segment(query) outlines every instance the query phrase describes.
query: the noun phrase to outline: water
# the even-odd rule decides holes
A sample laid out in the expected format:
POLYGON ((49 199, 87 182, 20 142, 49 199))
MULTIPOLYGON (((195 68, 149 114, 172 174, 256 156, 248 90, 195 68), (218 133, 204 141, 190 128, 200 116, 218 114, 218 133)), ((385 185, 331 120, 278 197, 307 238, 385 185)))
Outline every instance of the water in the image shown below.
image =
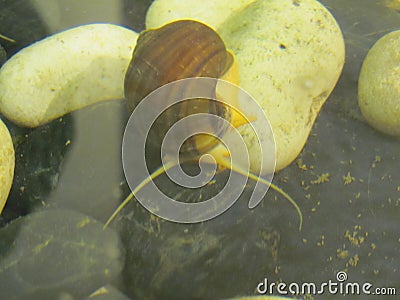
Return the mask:
MULTIPOLYGON (((116 270, 110 277, 99 278, 95 286, 111 284, 131 298, 190 299, 216 299, 255 293, 257 284, 267 278, 269 282, 281 281, 286 283, 319 282, 335 281, 338 271, 345 271, 348 276, 347 282, 372 283, 374 287, 395 287, 400 294, 400 236, 399 232, 400 182, 400 139, 380 134, 366 124, 357 106, 357 80, 363 58, 374 42, 386 33, 400 28, 400 13, 386 6, 390 1, 332 1, 324 0, 325 4, 336 18, 344 34, 346 45, 346 63, 340 81, 322 109, 305 147, 296 161, 275 176, 274 182, 294 198, 302 210, 304 219, 303 230, 298 230, 298 218, 290 203, 271 190, 260 206, 250 212, 246 206, 246 196, 251 191, 250 187, 236 204, 222 216, 204 224, 186 225, 169 223, 154 217, 136 203, 129 204, 111 227, 119 233, 123 246, 117 246, 126 264, 120 276, 116 270)), ((16 150, 16 172, 12 192, 1 218, 3 224, 19 216, 44 207, 61 208, 84 213, 103 223, 128 192, 123 176, 121 158, 121 138, 128 115, 123 102, 117 100, 99 104, 65 116, 61 119, 35 129, 22 129, 8 122, 16 150)), ((128 26, 139 32, 143 29, 145 12, 150 1, 120 1, 118 5, 86 3, 84 8, 71 1, 60 1, 59 15, 48 13, 38 1, 4 1, 0 2, 0 33, 17 40, 13 43, 1 41, 9 57, 19 49, 48 34, 81 23, 107 21, 128 26)), ((221 173, 213 185, 204 190, 185 192, 169 187, 166 178, 160 177, 159 184, 179 199, 190 202, 213 193, 223 184, 226 173, 221 173)), ((4 265, 5 258, 12 250, 12 241, 18 238, 17 231, 3 231, 2 235, 8 237, 1 245, 3 258, 0 269, 3 276, 9 274, 4 265)), ((58 290, 72 297, 80 298, 78 285, 68 290, 58 290)), ((46 263, 55 264, 50 255, 48 260, 37 264, 38 272, 46 272, 46 263)), ((334 299, 339 296, 325 294, 313 297, 319 299, 334 299)), ((64 262, 74 261, 67 249, 64 262)), ((32 249, 26 249, 24 255, 32 255, 32 249)), ((12 283, 19 289, 17 280, 12 283)), ((91 238, 83 235, 82 240, 91 238)))

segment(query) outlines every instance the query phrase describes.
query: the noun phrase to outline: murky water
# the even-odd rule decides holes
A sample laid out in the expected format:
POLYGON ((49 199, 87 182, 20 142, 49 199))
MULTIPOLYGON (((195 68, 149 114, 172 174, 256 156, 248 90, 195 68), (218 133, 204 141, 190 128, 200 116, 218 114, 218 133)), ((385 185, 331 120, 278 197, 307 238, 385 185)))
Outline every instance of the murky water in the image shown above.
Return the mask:
MULTIPOLYGON (((400 140, 377 132, 366 124, 357 106, 357 81, 361 64, 369 48, 384 34, 400 28, 399 1, 346 0, 323 0, 342 28, 346 43, 346 62, 340 81, 322 109, 306 145, 297 160, 275 176, 274 181, 297 201, 304 215, 303 229, 299 232, 296 212, 285 199, 271 190, 256 210, 248 210, 246 196, 251 190, 251 184, 242 197, 230 210, 212 221, 192 225, 174 224, 154 217, 136 203, 128 205, 112 226, 122 240, 121 246, 111 237, 99 238, 98 247, 107 254, 105 259, 116 260, 113 276, 99 279, 94 286, 111 285, 133 299, 217 299, 256 293, 257 284, 266 278, 271 282, 324 282, 335 279, 340 270, 348 274, 347 282, 370 282, 375 287, 395 287, 400 294, 400 140), (107 249, 106 241, 114 246, 107 249), (114 256, 115 247, 120 255, 114 256)), ((79 212, 103 222, 128 193, 122 169, 121 154, 121 141, 128 114, 122 101, 116 99, 77 111, 36 129, 23 129, 7 121, 16 149, 16 169, 13 187, 6 207, 1 216, 3 226, 12 219, 49 207, 79 212)), ((23 47, 53 32, 79 24, 102 21, 125 25, 137 31, 143 30, 145 13, 150 1, 115 1, 115 5, 101 0, 96 9, 93 2, 85 2, 86 8, 79 1, 59 1, 62 9, 52 15, 48 10, 57 8, 43 6, 44 1, 0 0, 0 33, 15 39, 16 43, 0 40, 9 57, 23 47)), ((14 288, 17 300, 23 297, 16 291, 52 290, 47 296, 84 297, 77 292, 80 286, 46 283, 46 276, 34 282, 26 269, 27 278, 13 269, 9 257, 21 226, 29 226, 22 222, 12 230, 2 229, 0 272, 0 282, 5 281, 4 289, 14 288)), ((66 248, 61 259, 51 251, 45 256, 35 256, 35 243, 20 241, 18 245, 26 246, 13 261, 20 262, 20 267, 33 266, 38 273, 45 272, 49 265, 66 266, 75 261, 72 248, 66 248), (20 258, 32 255, 32 261, 26 262, 20 258)), ((179 200, 192 202, 211 194, 223 184, 226 172, 218 175, 214 184, 200 191, 178 191, 169 185, 166 176, 156 181, 179 200)), ((67 230, 73 223, 47 234, 67 239, 67 230)), ((317 299, 335 299, 340 296, 325 294, 313 297, 317 299)), ((105 258, 99 255, 91 258, 101 267, 105 258)), ((54 226, 50 221, 37 228, 54 226)), ((74 274, 72 282, 82 281, 74 274)), ((62 272, 56 268, 52 272, 62 272)))

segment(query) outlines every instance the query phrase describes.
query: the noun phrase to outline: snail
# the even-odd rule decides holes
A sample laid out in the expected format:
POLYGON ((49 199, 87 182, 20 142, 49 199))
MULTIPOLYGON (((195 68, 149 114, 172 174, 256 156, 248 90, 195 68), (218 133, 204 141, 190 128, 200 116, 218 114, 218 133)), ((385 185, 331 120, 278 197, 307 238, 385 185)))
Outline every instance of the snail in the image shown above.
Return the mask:
MULTIPOLYGON (((139 35, 125 78, 124 87, 125 97, 128 103, 128 108, 132 112, 145 97, 158 88, 168 83, 187 78, 200 77, 207 77, 221 79, 238 84, 238 70, 234 56, 226 47, 220 36, 212 29, 203 23, 192 20, 178 20, 156 29, 146 30, 139 35)), ((160 115, 152 126, 158 129, 149 132, 148 140, 155 146, 159 146, 168 129, 179 120, 192 114, 205 113, 217 115, 230 122, 235 128, 251 121, 231 106, 219 101, 210 101, 206 99, 191 99, 171 106, 160 115)), ((264 178, 233 165, 225 148, 217 138, 204 134, 198 134, 188 138, 182 145, 179 151, 181 159, 178 163, 193 161, 198 161, 199 157, 206 153, 213 156, 220 169, 229 169, 254 180, 270 186, 288 200, 295 208, 299 216, 299 230, 302 225, 302 213, 294 200, 280 188, 264 178)), ((136 186, 105 223, 105 229, 116 216, 144 185, 178 164, 174 162, 165 164, 157 169, 147 178, 136 186)), ((224 128, 217 123, 212 125, 216 136, 224 136, 224 128)), ((213 85, 207 92, 212 97, 218 98, 218 92, 213 85)), ((185 89, 177 91, 185 95, 185 89)), ((235 101, 235 96, 230 102, 235 101)), ((184 88, 190 89, 190 85, 184 88)), ((162 100, 168 101, 167 97, 162 100)))
MULTIPOLYGON (((131 113, 142 99, 156 89, 170 82, 191 77, 207 77, 223 79, 234 83, 238 81, 238 71, 231 52, 227 51, 222 40, 212 29, 200 22, 187 20, 173 22, 158 29, 145 31, 139 35, 133 57, 126 74, 124 86, 125 97, 128 101, 128 107, 131 113)), ((156 145, 162 143, 160 139, 170 127, 183 117, 196 113, 212 113, 227 119, 232 118, 236 126, 246 122, 238 113, 231 117, 232 112, 219 102, 213 101, 204 101, 204 99, 193 99, 189 102, 182 103, 164 113, 162 118, 157 119, 154 126, 158 128, 154 135, 150 135, 149 139, 156 145)), ((213 148, 216 142, 214 138, 205 135, 188 140, 183 146, 180 152, 193 157, 193 151, 198 154, 206 152, 213 148)), ((210 87, 209 93, 211 98, 215 91, 215 87, 210 87)), ((215 127, 217 135, 223 135, 215 127)))

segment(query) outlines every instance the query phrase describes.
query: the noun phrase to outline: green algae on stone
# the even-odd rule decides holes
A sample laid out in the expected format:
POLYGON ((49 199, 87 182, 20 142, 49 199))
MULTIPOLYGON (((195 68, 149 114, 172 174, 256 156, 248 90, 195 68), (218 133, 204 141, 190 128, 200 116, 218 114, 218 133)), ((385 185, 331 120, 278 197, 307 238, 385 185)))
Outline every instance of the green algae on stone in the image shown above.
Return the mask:
POLYGON ((7 58, 6 53, 4 49, 1 45, 0 43, 0 67, 6 59, 7 58))
POLYGON ((0 230, 0 299, 55 299, 64 292, 80 299, 88 295, 98 288, 117 278, 123 268, 124 256, 118 234, 111 229, 103 230, 101 223, 92 218, 85 215, 68 210, 58 209, 46 209, 15 220, 0 230))
MULTIPOLYGON (((119 228, 127 250, 126 259, 126 267, 124 271, 125 282, 129 282, 127 289, 127 295, 133 299, 224 299, 242 294, 246 291, 253 291, 257 283, 258 278, 263 278, 268 271, 275 268, 279 256, 281 237, 278 231, 273 228, 273 219, 283 218, 281 212, 273 211, 262 205, 254 210, 249 210, 245 198, 249 195, 245 195, 227 211, 213 220, 196 224, 178 224, 164 220, 152 215, 137 202, 131 202, 127 208, 117 218, 113 225, 119 228)), ((157 183, 158 187, 168 193, 174 192, 176 201, 193 202, 199 202, 220 189, 227 173, 220 173, 215 183, 198 190, 185 190, 179 193, 160 177, 157 183)), ((291 229, 298 234, 297 221, 293 221, 291 229)))
POLYGON ((22 128, 8 121, 7 126, 13 138, 15 153, 15 173, 12 187, 9 195, 8 202, 1 216, 1 222, 6 223, 15 218, 28 214, 38 207, 49 204, 49 195, 55 188, 58 184, 60 173, 62 169, 62 163, 69 150, 66 142, 74 137, 74 125, 72 117, 69 115, 58 120, 34 129, 22 128))

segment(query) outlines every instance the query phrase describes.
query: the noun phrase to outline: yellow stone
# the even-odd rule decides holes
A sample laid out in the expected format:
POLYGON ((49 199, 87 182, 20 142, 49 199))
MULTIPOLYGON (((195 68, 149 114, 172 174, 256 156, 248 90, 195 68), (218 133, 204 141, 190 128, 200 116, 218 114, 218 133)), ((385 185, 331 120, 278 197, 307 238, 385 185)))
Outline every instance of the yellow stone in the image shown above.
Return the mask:
MULTIPOLYGON (((294 1, 290 0, 205 0, 201 1, 193 0, 181 1, 155 0, 149 10, 146 17, 147 28, 161 26, 174 20, 191 18, 204 22, 218 31, 226 45, 235 55, 239 68, 240 87, 247 91, 261 105, 270 121, 275 138, 277 153, 276 170, 282 169, 295 160, 306 142, 316 118, 322 106, 332 91, 341 73, 345 58, 343 37, 340 29, 334 18, 325 7, 315 0, 294 1)), ((250 125, 244 125, 240 130, 249 149, 252 172, 258 172, 261 165, 258 144, 250 125)))
POLYGON ((380 131, 389 135, 400 136, 400 41, 400 30, 389 33, 376 42, 369 51, 363 63, 360 74, 358 87, 359 105, 366 120, 371 126, 380 131))
POLYGON ((0 111, 5 117, 22 126, 33 127, 41 125, 70 112, 100 101, 124 98, 124 77, 136 44, 137 34, 133 31, 123 27, 110 24, 89 24, 70 29, 51 36, 21 50, 7 61, 0 70, 0 111))
POLYGON ((14 149, 11 137, 9 132, 7 128, 0 118, 0 213, 1 213, 5 205, 12 185, 14 173, 15 161, 15 156, 14 149))

